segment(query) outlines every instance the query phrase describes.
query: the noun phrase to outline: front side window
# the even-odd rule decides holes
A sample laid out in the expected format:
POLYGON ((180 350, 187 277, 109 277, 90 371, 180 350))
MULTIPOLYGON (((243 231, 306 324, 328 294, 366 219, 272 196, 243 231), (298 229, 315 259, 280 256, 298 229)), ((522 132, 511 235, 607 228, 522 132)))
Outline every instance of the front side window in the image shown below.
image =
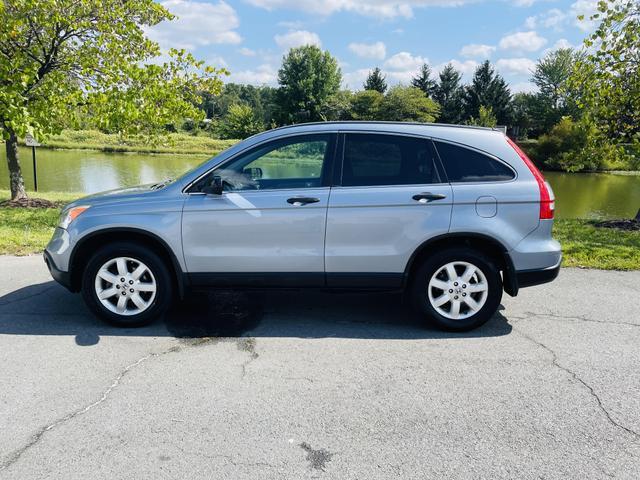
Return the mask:
POLYGON ((425 139, 381 134, 347 134, 345 140, 342 179, 342 186, 410 185, 415 184, 432 184, 441 182, 438 172, 435 166, 435 156, 431 142, 425 139))
POLYGON ((442 161, 448 178, 450 182, 490 182, 512 180, 515 176, 514 172, 504 164, 495 159, 476 151, 460 146, 444 142, 436 142, 434 143, 442 161))
POLYGON ((332 134, 318 134, 293 137, 274 141, 258 147, 222 166, 215 169, 192 187, 191 192, 197 192, 212 182, 214 176, 221 177, 225 191, 272 189, 309 188, 320 187, 332 141, 332 134))

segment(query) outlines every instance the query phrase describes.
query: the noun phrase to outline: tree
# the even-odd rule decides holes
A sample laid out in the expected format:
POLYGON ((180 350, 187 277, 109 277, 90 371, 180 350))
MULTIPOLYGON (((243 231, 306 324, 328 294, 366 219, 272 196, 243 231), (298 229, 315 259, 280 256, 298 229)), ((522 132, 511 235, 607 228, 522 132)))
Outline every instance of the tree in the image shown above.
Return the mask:
POLYGON ((439 80, 434 88, 433 98, 440 106, 441 110, 438 119, 441 123, 457 124, 462 122, 464 116, 463 89, 460 83, 461 75, 451 64, 447 64, 439 75, 439 80))
POLYGON ((498 73, 497 75, 488 60, 476 68, 471 84, 466 87, 464 96, 465 102, 465 112, 467 118, 477 118, 479 115, 480 106, 490 107, 495 115, 498 122, 503 125, 508 125, 511 121, 511 110, 510 106, 511 98, 511 93, 504 79, 498 73))
POLYGON ((352 106, 351 101, 354 94, 349 90, 341 90, 329 98, 321 110, 321 117, 326 121, 349 120, 352 118, 352 106))
POLYGON ((366 90, 370 90, 377 91, 382 94, 384 94, 388 87, 386 80, 386 76, 382 74, 382 73, 379 67, 375 67, 372 71, 370 71, 366 80, 362 87, 366 90))
POLYGON ((253 109, 249 106, 245 104, 235 104, 230 106, 228 112, 220 126, 220 131, 222 138, 233 139, 243 139, 260 132, 264 130, 263 124, 257 116, 253 109))
POLYGON ((294 123, 301 120, 322 121, 322 111, 330 97, 338 92, 340 87, 342 76, 337 60, 327 51, 323 51, 315 45, 307 45, 291 49, 284 59, 278 74, 278 80, 280 87, 277 95, 280 112, 280 119, 282 123, 294 123))
POLYGON ((493 112, 491 107, 486 107, 482 104, 479 108, 479 113, 478 118, 472 118, 466 122, 469 125, 485 127, 490 127, 492 128, 497 126, 497 120, 493 112))
POLYGON ((428 64, 424 63, 421 67, 419 74, 411 80, 411 85, 416 88, 420 89, 427 97, 433 98, 435 91, 436 87, 436 83, 431 77, 431 69, 428 64))
POLYGON ((592 35, 584 41, 588 53, 577 61, 570 83, 579 93, 579 105, 587 116, 610 136, 623 141, 629 141, 640 136, 640 3, 636 0, 610 0, 598 2, 598 12, 592 16, 592 20, 600 19, 600 24, 592 35))
POLYGON ((407 87, 399 85, 391 88, 382 101, 380 106, 379 113, 380 118, 389 121, 402 121, 433 122, 439 113, 439 106, 432 100, 426 97, 422 91, 414 87, 407 87))
POLYGON ((380 108, 383 101, 384 97, 378 90, 364 90, 355 93, 351 100, 351 111, 352 115, 355 120, 376 120, 380 119, 380 108))
POLYGON ((81 114, 91 112, 90 118, 99 127, 109 127, 122 133, 157 132, 177 118, 199 118, 203 114, 196 108, 198 91, 218 92, 222 85, 219 75, 227 72, 206 66, 184 51, 171 50, 169 61, 159 64, 149 64, 160 52, 158 45, 145 37, 144 29, 174 17, 164 8, 152 0, 105 0, 101 2, 65 0, 5 0, 0 5, 0 127, 5 138, 12 199, 27 198, 17 150, 18 138, 29 132, 41 138, 58 130, 77 111, 81 114))
POLYGON ((530 98, 531 117, 534 121, 533 128, 540 133, 546 133, 564 117, 569 116, 577 120, 579 114, 575 99, 576 93, 574 89, 570 88, 569 81, 575 63, 579 57, 572 49, 559 49, 548 54, 537 62, 535 70, 532 75, 531 81, 538 87, 539 92, 530 98))

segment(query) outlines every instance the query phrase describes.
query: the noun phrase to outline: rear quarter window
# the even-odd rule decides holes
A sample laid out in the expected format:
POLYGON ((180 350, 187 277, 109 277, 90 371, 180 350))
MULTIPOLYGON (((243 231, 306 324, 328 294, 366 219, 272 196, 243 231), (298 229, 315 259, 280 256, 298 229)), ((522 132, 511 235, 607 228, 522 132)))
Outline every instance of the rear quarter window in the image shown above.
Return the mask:
POLYGON ((444 142, 435 141, 436 148, 444 166, 447 175, 450 182, 488 182, 507 181, 515 178, 515 174, 513 170, 501 162, 489 156, 468 148, 444 142))

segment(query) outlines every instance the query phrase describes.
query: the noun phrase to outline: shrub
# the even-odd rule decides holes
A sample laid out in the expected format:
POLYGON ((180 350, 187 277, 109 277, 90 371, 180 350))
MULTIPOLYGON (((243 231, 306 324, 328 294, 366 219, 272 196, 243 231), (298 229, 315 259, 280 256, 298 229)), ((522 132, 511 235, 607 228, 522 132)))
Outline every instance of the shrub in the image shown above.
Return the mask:
POLYGON ((243 104, 235 104, 230 106, 227 114, 220 126, 221 137, 227 139, 243 139, 260 132, 264 130, 263 126, 250 106, 243 104))
POLYGON ((597 127, 593 122, 583 118, 580 122, 575 122, 568 117, 564 117, 549 133, 540 137, 535 150, 535 156, 538 161, 542 161, 546 167, 572 172, 579 172, 603 170, 622 170, 632 168, 632 156, 626 153, 623 147, 613 144, 597 127))

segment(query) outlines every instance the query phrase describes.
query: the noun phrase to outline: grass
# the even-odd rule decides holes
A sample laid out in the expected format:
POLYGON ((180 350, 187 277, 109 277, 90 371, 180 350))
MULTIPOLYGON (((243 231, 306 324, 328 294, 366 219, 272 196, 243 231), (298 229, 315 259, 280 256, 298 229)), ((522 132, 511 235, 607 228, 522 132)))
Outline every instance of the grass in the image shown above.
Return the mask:
MULTIPOLYGON (((554 237, 562 243, 564 258, 563 266, 614 270, 640 270, 640 232, 628 232, 604 228, 596 228, 593 221, 577 219, 556 220, 554 228, 554 237)), ((51 236, 59 218, 59 208, 41 208, 33 209, 0 207, 0 254, 23 255, 41 252, 51 236)), ((61 206, 83 195, 79 194, 46 192, 29 195, 54 201, 61 206)), ((9 199, 9 191, 0 190, 0 201, 9 199)))
POLYGON ((165 136, 155 138, 146 136, 123 138, 116 134, 106 134, 98 131, 88 130, 64 130, 61 134, 51 136, 43 143, 43 147, 48 148, 71 149, 86 149, 113 152, 167 153, 174 154, 197 154, 214 155, 238 142, 238 140, 221 140, 202 135, 198 136, 181 133, 172 133, 165 136))

